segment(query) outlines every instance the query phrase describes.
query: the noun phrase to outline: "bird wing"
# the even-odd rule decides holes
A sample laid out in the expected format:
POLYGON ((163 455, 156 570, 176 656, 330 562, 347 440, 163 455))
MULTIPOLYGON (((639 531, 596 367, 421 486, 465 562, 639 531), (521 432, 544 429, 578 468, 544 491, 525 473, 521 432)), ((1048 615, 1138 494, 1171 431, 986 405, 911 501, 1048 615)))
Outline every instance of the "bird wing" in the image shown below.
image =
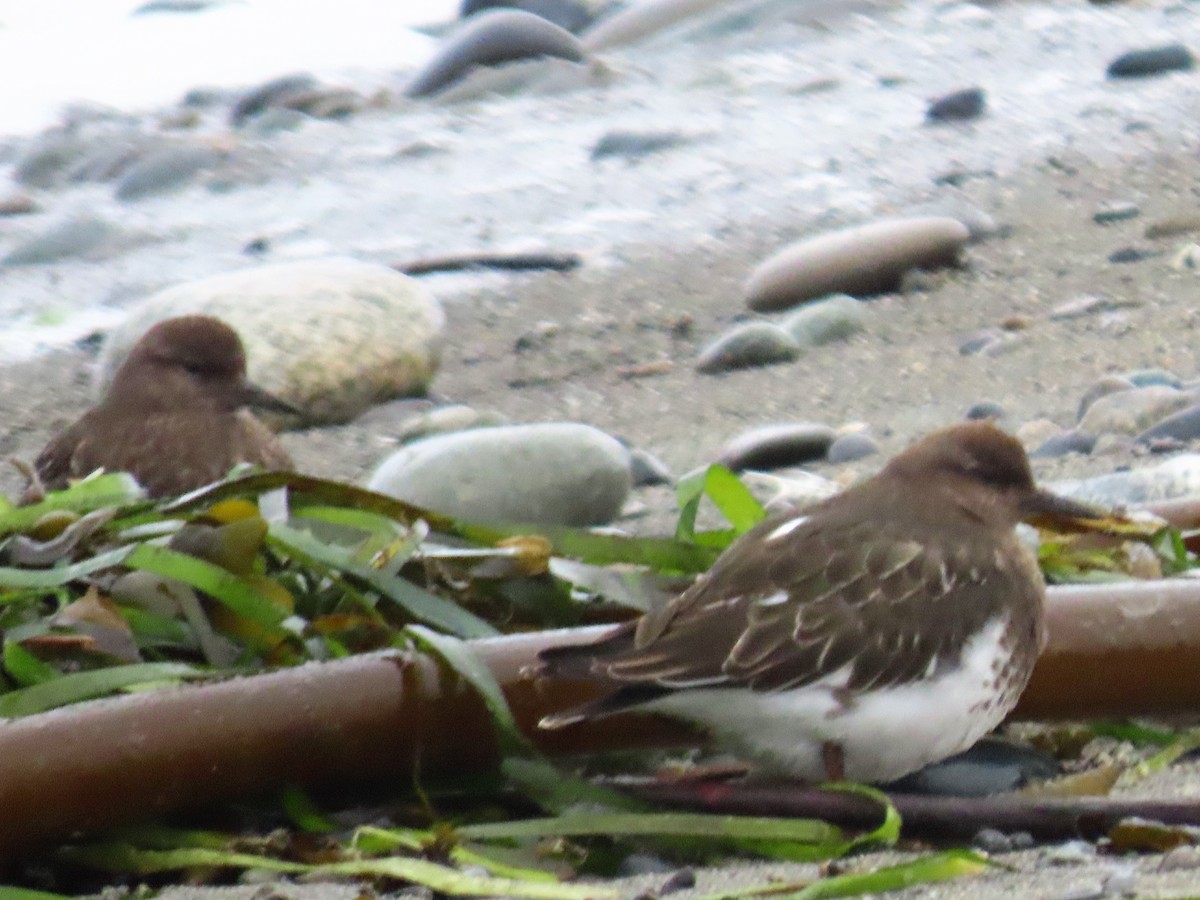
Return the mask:
POLYGON ((72 468, 72 459, 81 438, 89 429, 91 413, 87 413, 70 426, 51 438, 36 458, 34 464, 34 468, 44 487, 51 490, 66 488, 69 478, 76 474, 72 468))
POLYGON ((838 686, 853 692, 913 682, 944 665, 956 665, 968 640, 1011 600, 1028 612, 1029 626, 1036 633, 1043 588, 1034 563, 1025 553, 997 554, 995 542, 924 540, 883 523, 802 522, 789 528, 790 518, 765 522, 732 547, 707 576, 667 606, 644 617, 624 647, 596 659, 592 670, 621 685, 651 685, 668 689, 709 686, 746 686, 763 692, 795 688, 838 675, 838 686))

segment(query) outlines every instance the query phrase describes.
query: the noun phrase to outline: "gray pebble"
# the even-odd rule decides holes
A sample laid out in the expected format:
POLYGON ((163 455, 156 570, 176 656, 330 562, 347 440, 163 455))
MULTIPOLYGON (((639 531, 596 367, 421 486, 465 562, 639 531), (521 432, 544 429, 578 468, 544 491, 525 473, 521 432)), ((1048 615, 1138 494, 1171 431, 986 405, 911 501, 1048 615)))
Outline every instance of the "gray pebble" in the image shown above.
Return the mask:
POLYGON ((245 92, 234 104, 230 113, 230 124, 237 126, 245 124, 247 120, 260 115, 268 109, 278 106, 286 97, 309 91, 318 86, 319 82, 311 75, 306 73, 295 73, 272 79, 245 92))
POLYGON ((842 464, 865 458, 879 453, 880 449, 876 441, 869 435, 863 432, 852 432, 838 436, 829 447, 826 456, 826 461, 832 464, 842 464))
POLYGON ((1126 378, 1134 385, 1138 387, 1145 387, 1155 385, 1164 385, 1178 389, 1182 388, 1184 382, 1180 377, 1169 371, 1161 368, 1146 368, 1123 373, 1122 377, 1126 378))
POLYGON ((932 100, 926 112, 926 119, 929 123, 964 121, 978 118, 984 111, 986 103, 984 90, 978 87, 971 87, 953 92, 932 100))
POLYGON ((696 370, 704 374, 714 374, 741 368, 764 366, 795 361, 801 354, 801 347, 789 333, 773 323, 762 321, 752 321, 735 326, 702 350, 696 364, 696 370))
POLYGON ((985 328, 963 339, 959 345, 959 354, 965 356, 977 355, 990 356, 998 356, 1016 347, 1026 339, 1018 333, 995 328, 985 328))
POLYGON ((95 259, 101 257, 126 242, 127 235, 117 226, 107 220, 92 216, 80 216, 58 221, 39 233, 20 241, 3 259, 3 265, 35 265, 52 263, 68 259, 95 259))
MULTIPOLYGON (((1081 480, 1059 482, 1051 486, 1055 491, 1082 502, 1108 507, 1189 498, 1200 496, 1200 454, 1184 453, 1173 457, 1155 466, 1116 472, 1081 480)), ((1098 441, 1094 453, 1100 452, 1102 441, 1098 441)))
POLYGON ((628 451, 617 439, 585 424, 562 422, 488 428, 435 436, 410 444, 386 459, 369 479, 369 488, 432 510, 473 521, 587 526, 610 523, 620 512, 632 485, 628 451))
POLYGON ((191 143, 163 147, 144 156, 129 167, 117 182, 115 194, 119 200, 129 201, 178 190, 189 184, 194 175, 216 164, 224 156, 215 147, 204 144, 191 143))
POLYGON ((665 463, 649 452, 640 448, 630 448, 630 468, 633 486, 638 487, 673 483, 669 467, 665 463))
POLYGON ((1143 431, 1163 418, 1195 402, 1194 395, 1163 385, 1152 385, 1113 393, 1098 398, 1090 405, 1078 424, 1080 430, 1094 434, 1111 433, 1134 435, 1143 431))
POLYGON ((842 293, 807 304, 781 321, 780 326, 801 346, 818 346, 845 339, 864 330, 868 314, 867 304, 855 298, 842 293))
POLYGON ((803 422, 767 425, 752 429, 737 436, 725 445, 718 455, 717 461, 734 471, 746 469, 770 469, 787 467, 823 459, 836 436, 834 429, 824 424, 803 422))
POLYGON ((1034 457, 1057 457, 1071 453, 1090 454, 1096 442, 1095 436, 1076 430, 1070 430, 1051 437, 1039 445, 1030 455, 1034 457))
POLYGON ((78 134, 55 131, 43 135, 15 166, 13 177, 18 184, 35 188, 49 188, 56 184, 62 175, 77 164, 80 159, 92 149, 92 143, 78 134))
POLYGON ((590 153, 590 160, 595 161, 611 157, 618 157, 626 159, 636 159, 687 144, 695 140, 692 136, 673 131, 654 131, 640 132, 615 130, 606 133, 596 142, 590 153))
POLYGON ((997 854, 1010 852, 1014 849, 1012 842, 1007 835, 994 828, 985 828, 977 832, 972 840, 972 845, 989 854, 997 854))
POLYGON ((1150 239, 1155 239, 1175 237, 1193 232, 1200 229, 1200 216, 1185 214, 1158 220, 1147 225, 1144 231, 1144 236, 1150 239))
POLYGON ((1188 49, 1182 44, 1175 43, 1167 45, 1130 51, 1114 59, 1106 69, 1107 78, 1122 78, 1145 77, 1162 74, 1166 72, 1191 69, 1194 64, 1194 58, 1188 49))
POLYGON ((1138 205, 1131 201, 1111 201, 1102 205, 1093 215, 1093 221, 1099 224, 1108 224, 1135 218, 1141 213, 1138 205))
POLYGON ((964 417, 968 420, 998 420, 1004 418, 1006 414, 1005 409, 998 403, 993 401, 986 400, 975 403, 966 410, 964 417))
POLYGON ((1151 444, 1163 441, 1185 443, 1200 437, 1200 403, 1185 408, 1169 415, 1155 423, 1137 435, 1136 439, 1139 444, 1151 444))
POLYGON ((1110 375, 1103 377, 1092 384, 1085 392, 1081 398, 1077 412, 1076 418, 1078 422, 1097 399, 1116 393, 1129 390, 1137 387, 1130 380, 1122 376, 1110 375))

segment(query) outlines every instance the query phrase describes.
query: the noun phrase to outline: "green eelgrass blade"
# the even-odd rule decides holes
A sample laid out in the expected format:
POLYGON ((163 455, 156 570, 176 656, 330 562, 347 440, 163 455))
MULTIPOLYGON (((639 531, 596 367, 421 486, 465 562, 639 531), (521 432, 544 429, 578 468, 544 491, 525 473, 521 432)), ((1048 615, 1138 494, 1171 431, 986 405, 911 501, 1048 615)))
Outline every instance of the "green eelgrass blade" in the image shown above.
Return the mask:
POLYGON ((0 717, 7 718, 29 715, 104 695, 141 684, 190 678, 203 677, 206 673, 190 665, 174 663, 138 663, 64 675, 58 678, 0 695, 0 717))

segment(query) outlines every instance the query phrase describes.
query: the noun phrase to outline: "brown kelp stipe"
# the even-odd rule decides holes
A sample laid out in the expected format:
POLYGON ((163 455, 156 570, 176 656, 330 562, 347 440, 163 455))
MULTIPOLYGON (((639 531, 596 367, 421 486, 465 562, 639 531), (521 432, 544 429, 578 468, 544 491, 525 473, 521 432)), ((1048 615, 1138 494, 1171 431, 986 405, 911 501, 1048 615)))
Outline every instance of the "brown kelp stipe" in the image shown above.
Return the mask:
MULTIPOLYGON (((10 859, 35 846, 65 839, 76 831, 109 826, 292 783, 309 785, 373 778, 400 785, 419 778, 481 770, 496 764, 496 746, 487 712, 474 693, 430 658, 416 653, 360 656, 206 685, 151 692, 94 702, 9 721, 0 726, 0 856, 10 859)), ((1194 660, 1200 657, 1200 583, 1183 580, 1049 589, 1049 644, 1016 713, 1020 718, 1071 719, 1194 712, 1200 705, 1200 683, 1194 676, 1194 660)), ((557 732, 537 731, 535 722, 547 712, 590 699, 586 685, 532 682, 521 674, 546 646, 595 641, 608 626, 491 639, 473 644, 505 689, 520 727, 548 754, 681 744, 689 737, 679 725, 655 717, 623 715, 557 732)), ((1200 824, 1198 803, 1190 822, 1200 824)))

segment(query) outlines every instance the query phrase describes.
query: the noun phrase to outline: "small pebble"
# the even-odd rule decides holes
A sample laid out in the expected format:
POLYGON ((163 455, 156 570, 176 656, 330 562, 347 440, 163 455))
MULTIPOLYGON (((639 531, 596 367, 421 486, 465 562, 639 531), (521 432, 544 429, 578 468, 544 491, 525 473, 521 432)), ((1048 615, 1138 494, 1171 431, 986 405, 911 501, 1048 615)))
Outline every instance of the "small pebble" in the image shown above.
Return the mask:
POLYGON ((1183 381, 1180 377, 1169 371, 1161 368, 1145 368, 1123 373, 1123 377, 1127 379, 1139 388, 1154 385, 1163 385, 1179 389, 1183 387, 1183 381))
POLYGON ((590 158, 593 162, 612 157, 618 157, 626 159, 637 159, 681 146, 693 142, 695 138, 686 134, 671 131, 645 132, 621 131, 610 131, 602 136, 593 147, 590 153, 590 158))
POLYGON ((1191 53, 1184 45, 1176 43, 1163 46, 1130 51, 1114 59, 1106 69, 1107 78, 1123 78, 1146 77, 1161 74, 1166 72, 1191 69, 1195 63, 1191 53))
POLYGON ((976 402, 966 410, 964 417, 968 420, 978 420, 995 421, 1004 418, 1006 414, 1004 409, 999 403, 988 400, 976 402))
POLYGON ((1147 225, 1144 232, 1146 238, 1153 239, 1173 237, 1192 232, 1200 229, 1200 217, 1192 215, 1185 215, 1161 220, 1147 225))
POLYGON ((1093 215, 1093 221, 1099 224, 1105 224, 1132 219, 1140 215, 1140 207, 1132 201, 1110 201, 1099 208, 1093 215))
POLYGON ((1172 269, 1178 271, 1192 271, 1200 269, 1200 245, 1193 243, 1188 243, 1179 248, 1173 256, 1170 263, 1172 269))
POLYGON ((1112 375, 1103 377, 1095 382, 1086 390, 1081 399, 1076 416, 1077 421, 1082 419, 1087 410, 1096 400, 1114 393, 1133 389, 1137 386, 1127 378, 1121 376, 1112 375))
POLYGON ((672 476, 669 468, 664 462, 645 450, 637 447, 630 449, 629 459, 632 482, 634 487, 668 484, 672 483, 672 476))
POLYGON ((931 102, 926 114, 926 119, 928 123, 943 122, 964 121, 978 118, 985 110, 985 92, 980 87, 972 87, 953 92, 935 99, 931 102))
POLYGON ((1137 894, 1137 871, 1131 864, 1115 864, 1109 867, 1109 871, 1104 880, 1105 893, 1109 896, 1133 896, 1137 894))
POLYGON ((742 433, 729 441, 719 453, 717 461, 734 471, 745 469, 771 469, 792 466, 824 458, 836 436, 833 428, 819 423, 800 422, 761 426, 742 433))
POLYGON ((790 334, 775 324, 763 321, 754 321, 737 325, 719 337, 702 350, 696 364, 697 371, 703 374, 715 374, 741 368, 756 367, 795 361, 802 353, 801 347, 790 334))
POLYGON ((1092 435, 1076 430, 1070 430, 1049 438, 1037 447, 1030 455, 1044 458, 1062 456, 1071 453, 1090 454, 1096 443, 1096 437, 1092 435))
POLYGON ((1114 393, 1098 398, 1090 405, 1078 424, 1080 430, 1094 434, 1111 432, 1132 435, 1139 434, 1168 416, 1194 403, 1195 399, 1191 394, 1163 385, 1153 385, 1114 393))
POLYGON ((1200 403, 1177 411, 1156 422, 1137 435, 1137 443, 1152 444, 1166 442, 1166 446, 1176 447, 1200 437, 1200 403))
POLYGON ((1156 254, 1152 251, 1145 250, 1131 246, 1118 249, 1109 254, 1108 261, 1115 264, 1124 264, 1138 262, 1152 257, 1156 254))
POLYGON ((1008 836, 994 828, 985 828, 977 832, 972 841, 972 845, 989 854, 997 854, 1010 852, 1013 848, 1012 842, 1008 836))
POLYGON ((659 892, 663 896, 695 887, 696 877, 694 870, 689 867, 685 867, 677 870, 668 877, 660 887, 659 892))
POLYGON ((832 464, 841 464, 854 461, 874 455, 880 452, 879 444, 868 434, 861 432, 853 432, 837 437, 829 447, 826 456, 826 461, 832 464))

